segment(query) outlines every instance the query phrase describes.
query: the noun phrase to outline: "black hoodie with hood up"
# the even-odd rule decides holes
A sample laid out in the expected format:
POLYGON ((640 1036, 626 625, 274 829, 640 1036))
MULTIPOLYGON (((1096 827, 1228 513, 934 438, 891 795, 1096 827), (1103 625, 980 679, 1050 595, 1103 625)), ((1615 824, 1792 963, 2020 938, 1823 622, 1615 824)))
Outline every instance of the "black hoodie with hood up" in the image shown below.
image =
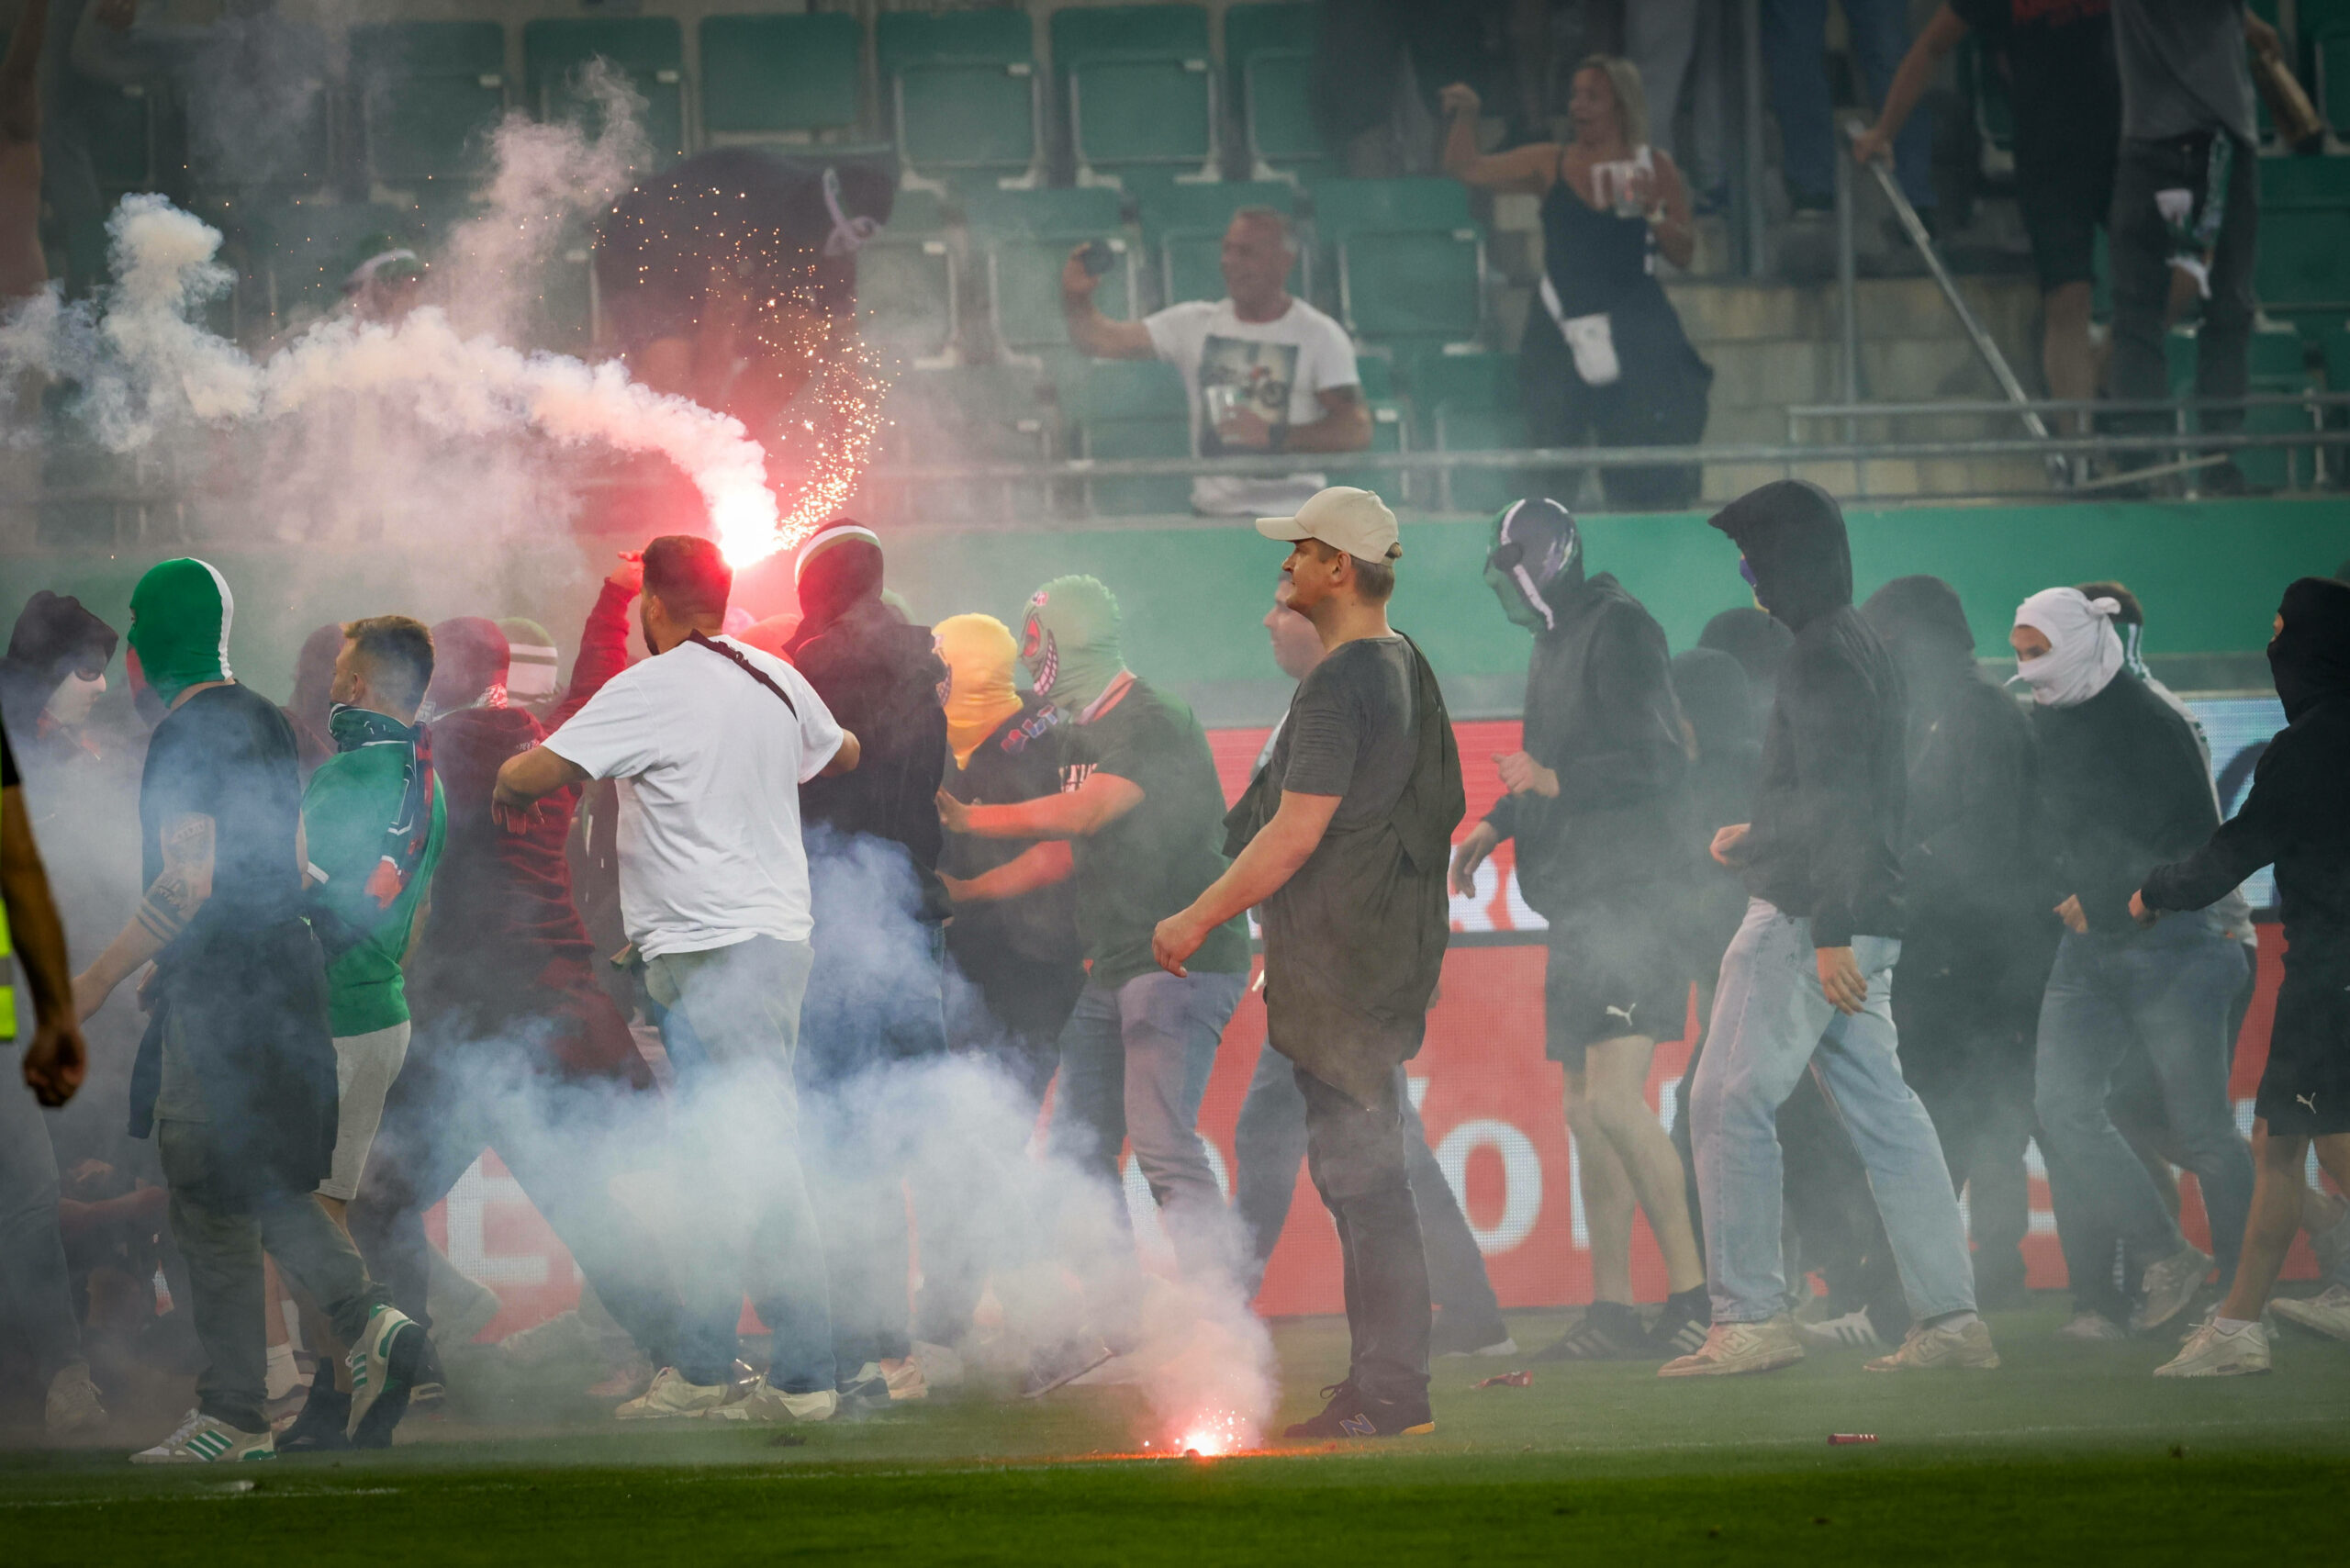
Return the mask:
POLYGON ((2287 946, 2287 972, 2350 979, 2350 586, 2328 578, 2300 578, 2287 589, 2281 608, 2285 624, 2267 652, 2288 725, 2273 739, 2256 765, 2252 790, 2234 817, 2221 825, 2203 846, 2182 860, 2153 869, 2143 881, 2142 899, 2150 910, 2171 912, 2205 908, 2264 865, 2274 865, 2287 946))
POLYGON ((1519 883, 1528 904, 1550 920, 1592 900, 1618 899, 1685 880, 1693 849, 1686 762, 1665 633, 1646 609, 1608 573, 1585 578, 1580 548, 1565 571, 1543 593, 1555 625, 1536 637, 1526 685, 1522 748, 1559 777, 1559 796, 1504 795, 1485 818, 1504 838, 1516 838, 1519 883))
POLYGON ((1899 845, 1906 808, 1905 700, 1900 675, 1879 637, 1852 604, 1852 577, 1846 529, 1836 501, 1815 484, 1784 479, 1749 492, 1710 520, 1740 547, 1753 576, 1756 599, 1794 633, 1766 729, 1753 818, 1745 846, 1744 878, 1749 891, 1789 915, 1811 919, 1816 946, 1847 946, 1858 934, 1897 938, 1904 933, 1899 845))

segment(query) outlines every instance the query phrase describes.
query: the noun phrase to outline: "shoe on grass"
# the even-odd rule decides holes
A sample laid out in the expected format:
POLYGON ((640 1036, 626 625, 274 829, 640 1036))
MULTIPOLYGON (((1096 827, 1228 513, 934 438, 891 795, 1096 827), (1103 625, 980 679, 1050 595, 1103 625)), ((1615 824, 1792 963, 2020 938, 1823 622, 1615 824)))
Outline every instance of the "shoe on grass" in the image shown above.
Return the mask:
POLYGON ((1646 1334, 1651 1356, 1672 1359, 1696 1352, 1703 1345, 1711 1323, 1710 1297, 1703 1285, 1668 1296, 1660 1316, 1646 1334))
POLYGON ((274 1460, 275 1455, 272 1433, 247 1431, 192 1409, 172 1434, 154 1446, 133 1453, 130 1462, 144 1464, 206 1463, 274 1460))
POLYGON ((618 1406, 613 1415, 620 1420, 638 1420, 695 1418, 712 1414, 745 1397, 738 1385, 730 1381, 706 1385, 691 1383, 675 1367, 664 1367, 655 1374, 644 1394, 618 1406))
POLYGON ((1595 1301, 1586 1311, 1582 1320, 1563 1336, 1530 1357, 1533 1361, 1648 1360, 1654 1354, 1646 1328, 1633 1307, 1621 1304, 1595 1301))
POLYGON ((389 1446, 391 1431, 404 1414, 420 1369, 431 1347, 427 1330, 393 1306, 381 1304, 373 1308, 358 1341, 345 1357, 352 1384, 348 1433, 356 1447, 377 1448, 389 1446))
POLYGON ((1807 1350, 1860 1350, 1883 1349, 1885 1343, 1864 1308, 1813 1323, 1796 1322, 1794 1328, 1807 1350))
POLYGON ((1995 1370, 2001 1364, 1987 1326, 1978 1316, 1959 1327, 1914 1325, 1897 1351, 1864 1362, 1864 1370, 1877 1373, 1942 1369, 1995 1370))
POLYGON ((1488 1319, 1448 1311, 1438 1314, 1431 1330, 1429 1353, 1432 1358, 1455 1356, 1505 1357, 1517 1354, 1517 1347, 1506 1325, 1497 1312, 1488 1319))
POLYGON ((45 1396, 44 1417, 46 1432, 53 1438, 90 1431, 103 1426, 108 1418, 86 1362, 74 1361, 60 1370, 50 1381, 45 1396))
POLYGON ((2222 1327, 2216 1318, 2199 1327, 2173 1361, 2154 1370, 2154 1376, 2166 1378, 2219 1377, 2267 1373, 2271 1369, 2268 1337, 2257 1320, 2234 1328, 2222 1327))
POLYGON ((2117 1342, 2129 1338, 2128 1330, 2121 1324, 2101 1313, 2087 1309, 2077 1310, 2067 1323, 2055 1331, 2057 1337, 2082 1342, 2117 1342))
POLYGON ((950 1389, 960 1386, 966 1380, 967 1372, 963 1354, 955 1347, 917 1338, 912 1345, 913 1359, 920 1362, 926 1383, 933 1388, 950 1389))
POLYGON ((1283 1438, 1301 1440, 1377 1438, 1427 1435, 1436 1428, 1426 1395, 1415 1400, 1382 1400, 1364 1397, 1350 1380, 1322 1389, 1327 1402, 1320 1414, 1285 1428, 1283 1438))
POLYGON ((892 1399, 887 1377, 877 1361, 866 1361, 853 1374, 840 1379, 836 1388, 839 1411, 852 1416, 890 1408, 892 1399))
POLYGON ((911 1355, 894 1361, 883 1361, 877 1367, 885 1383, 890 1399, 893 1402, 925 1399, 930 1390, 923 1364, 918 1357, 911 1355))
POLYGON ((2189 1244, 2169 1257, 2148 1265, 2142 1278, 2143 1299, 2131 1316, 2130 1327, 2133 1332, 2145 1333, 2171 1320, 2185 1310, 2206 1281, 2212 1265, 2212 1259, 2189 1244))
POLYGON ((330 1379, 326 1387, 313 1387, 299 1414, 276 1437, 275 1447, 281 1454, 349 1450, 353 1445, 348 1434, 351 1395, 333 1389, 330 1379))
POLYGON ((2343 1340, 2350 1340, 2350 1286, 2334 1282, 2316 1297, 2301 1299, 2279 1298, 2271 1301, 2269 1310, 2278 1318, 2295 1326, 2343 1340))
POLYGON ((1715 1323, 1698 1350, 1662 1365, 1658 1375, 1664 1377, 1727 1375, 1768 1372, 1802 1361, 1807 1353, 1790 1318, 1784 1314, 1758 1323, 1715 1323))
POLYGON ((796 1394, 772 1386, 762 1375, 744 1397, 711 1407, 703 1413, 708 1419, 766 1423, 811 1423, 829 1420, 840 1408, 840 1396, 835 1389, 822 1389, 796 1394))

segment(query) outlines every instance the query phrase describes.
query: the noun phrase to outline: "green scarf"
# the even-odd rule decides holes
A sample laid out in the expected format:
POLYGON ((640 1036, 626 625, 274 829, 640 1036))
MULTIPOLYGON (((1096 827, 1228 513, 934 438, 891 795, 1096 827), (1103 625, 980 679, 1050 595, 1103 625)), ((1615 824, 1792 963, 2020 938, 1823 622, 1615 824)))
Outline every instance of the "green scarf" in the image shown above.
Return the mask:
MULTIPOLYGON (((437 780, 432 767, 429 729, 405 724, 387 714, 339 702, 330 709, 330 732, 339 755, 376 747, 395 748, 402 768, 401 801, 384 829, 380 853, 357 890, 324 884, 311 890, 311 922, 330 961, 358 944, 405 893, 421 863, 430 840, 437 780)), ((312 785, 314 791, 327 776, 323 769, 312 785)))
POLYGON ((233 679, 227 654, 234 606, 229 586, 217 569, 202 560, 185 557, 162 562, 143 574, 131 597, 132 622, 126 639, 138 658, 145 678, 168 704, 190 686, 233 679))
POLYGON ((1081 712, 1125 670, 1118 605, 1105 586, 1089 575, 1056 577, 1036 590, 1029 601, 1021 656, 1030 674, 1035 689, 1058 709, 1073 716, 1081 712))

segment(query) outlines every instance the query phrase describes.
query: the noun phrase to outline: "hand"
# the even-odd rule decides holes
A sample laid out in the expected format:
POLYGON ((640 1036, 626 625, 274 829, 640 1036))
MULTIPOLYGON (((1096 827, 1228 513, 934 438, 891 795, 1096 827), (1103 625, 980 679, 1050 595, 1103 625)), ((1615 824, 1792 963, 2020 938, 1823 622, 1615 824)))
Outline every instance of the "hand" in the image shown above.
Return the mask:
POLYGON ((490 810, 493 820, 505 833, 520 835, 532 830, 540 821, 540 803, 537 798, 526 798, 508 788, 502 780, 494 787, 490 810))
POLYGON ((1867 982, 1859 967, 1853 948, 1846 946, 1816 949, 1817 969, 1824 996, 1840 1013, 1856 1014, 1863 1011, 1867 996, 1867 982))
POLYGON ((963 834, 969 833, 970 807, 943 789, 936 791, 935 800, 942 825, 946 832, 963 834))
POLYGON ((2133 922, 2143 928, 2151 928, 2158 923, 2164 912, 2149 908, 2143 902, 2142 890, 2132 891, 2129 907, 2129 913, 2133 922))
POLYGON ((2274 28, 2251 11, 2247 6, 2244 14, 2244 33, 2249 47, 2256 53, 2268 58, 2279 57, 2282 52, 2281 39, 2274 28))
POLYGON ((1455 849, 1449 875, 1450 890, 1456 895, 1470 896, 1475 892, 1475 873, 1500 843, 1500 834, 1490 823, 1481 822, 1455 849))
POLYGON ((642 593, 643 569, 642 553, 634 551, 618 552, 620 565, 604 579, 608 584, 632 597, 642 593))
POLYGON ((1225 446, 1270 451, 1272 443, 1272 426, 1252 409, 1238 409, 1218 423, 1215 429, 1218 439, 1225 446))
POLYGON ((1198 922, 1191 910, 1187 909, 1159 922, 1155 929, 1152 945, 1153 956, 1162 969, 1180 978, 1189 977, 1183 962, 1194 953, 1205 939, 1209 928, 1198 922))
POLYGON ((1494 754, 1504 788, 1511 794, 1534 793, 1549 799, 1556 799, 1560 792, 1560 783, 1555 771, 1539 764, 1525 751, 1510 754, 1494 754))
POLYGON ((1877 127, 1871 127, 1853 139, 1852 153, 1856 165, 1863 167, 1885 159, 1888 156, 1889 139, 1877 127))
POLYGON ((2070 895, 2053 909, 2068 930, 2076 935, 2086 935, 2090 928, 2077 894, 2070 895))
POLYGON ((1454 83, 1440 89, 1438 103, 1439 114, 1448 118, 1463 115, 1472 117, 1479 115, 1482 106, 1480 95, 1474 89, 1464 84, 1454 83))
POLYGON ((1659 200, 1657 181, 1652 170, 1635 165, 1625 185, 1625 195, 1644 210, 1655 208, 1659 200))
POLYGON ((77 1020, 51 1017, 40 1019, 22 1058, 22 1076, 41 1105, 53 1109, 65 1105, 84 1081, 88 1053, 77 1020))
POLYGON ((1731 869, 1737 869, 1746 862, 1749 853, 1745 845, 1751 831, 1751 823, 1728 824, 1718 830, 1711 841, 1708 852, 1718 863, 1731 869))
POLYGON ((1061 287, 1065 297, 1073 301, 1081 300, 1090 301, 1098 288, 1101 278, 1087 270, 1083 259, 1092 241, 1089 241, 1078 244, 1069 254, 1061 275, 1061 287))
POLYGON ((952 902, 959 903, 968 901, 968 890, 973 885, 973 879, 960 879, 940 872, 938 876, 940 882, 952 902))

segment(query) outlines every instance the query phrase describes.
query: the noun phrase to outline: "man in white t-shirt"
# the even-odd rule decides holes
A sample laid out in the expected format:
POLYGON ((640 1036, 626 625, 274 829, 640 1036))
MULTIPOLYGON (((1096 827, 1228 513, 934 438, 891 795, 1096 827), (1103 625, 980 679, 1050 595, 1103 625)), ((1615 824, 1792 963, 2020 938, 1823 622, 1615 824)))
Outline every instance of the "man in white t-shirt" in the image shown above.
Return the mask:
POLYGON ((646 546, 640 617, 649 656, 614 678, 539 747, 507 761, 498 774, 492 807, 502 822, 531 812, 539 798, 588 778, 618 779, 620 880, 624 924, 645 969, 682 1104, 681 1184, 691 1194, 677 1366, 661 1369, 647 1394, 619 1407, 621 1418, 826 1419, 837 1406, 827 1276, 803 1170, 794 1065, 801 1002, 812 969, 811 899, 800 815, 800 784, 856 767, 860 748, 792 666, 721 633, 733 575, 711 541, 666 535, 646 546), (746 1392, 734 1382, 735 1327, 746 1293, 774 1337, 771 1368, 746 1392))
MULTIPOLYGON (((1194 454, 1206 457, 1362 451, 1371 444, 1371 422, 1360 391, 1353 347, 1344 327, 1284 288, 1297 254, 1287 218, 1272 207, 1250 207, 1236 211, 1223 241, 1221 264, 1228 293, 1225 299, 1174 304, 1137 322, 1113 320, 1102 314, 1093 299, 1100 279, 1084 266, 1085 245, 1073 252, 1062 273, 1063 301, 1072 343, 1094 358, 1159 358, 1178 366, 1186 383, 1194 454)), ((1318 472, 1275 478, 1203 476, 1193 479, 1192 506, 1203 514, 1250 516, 1292 512, 1326 483, 1318 472)))

